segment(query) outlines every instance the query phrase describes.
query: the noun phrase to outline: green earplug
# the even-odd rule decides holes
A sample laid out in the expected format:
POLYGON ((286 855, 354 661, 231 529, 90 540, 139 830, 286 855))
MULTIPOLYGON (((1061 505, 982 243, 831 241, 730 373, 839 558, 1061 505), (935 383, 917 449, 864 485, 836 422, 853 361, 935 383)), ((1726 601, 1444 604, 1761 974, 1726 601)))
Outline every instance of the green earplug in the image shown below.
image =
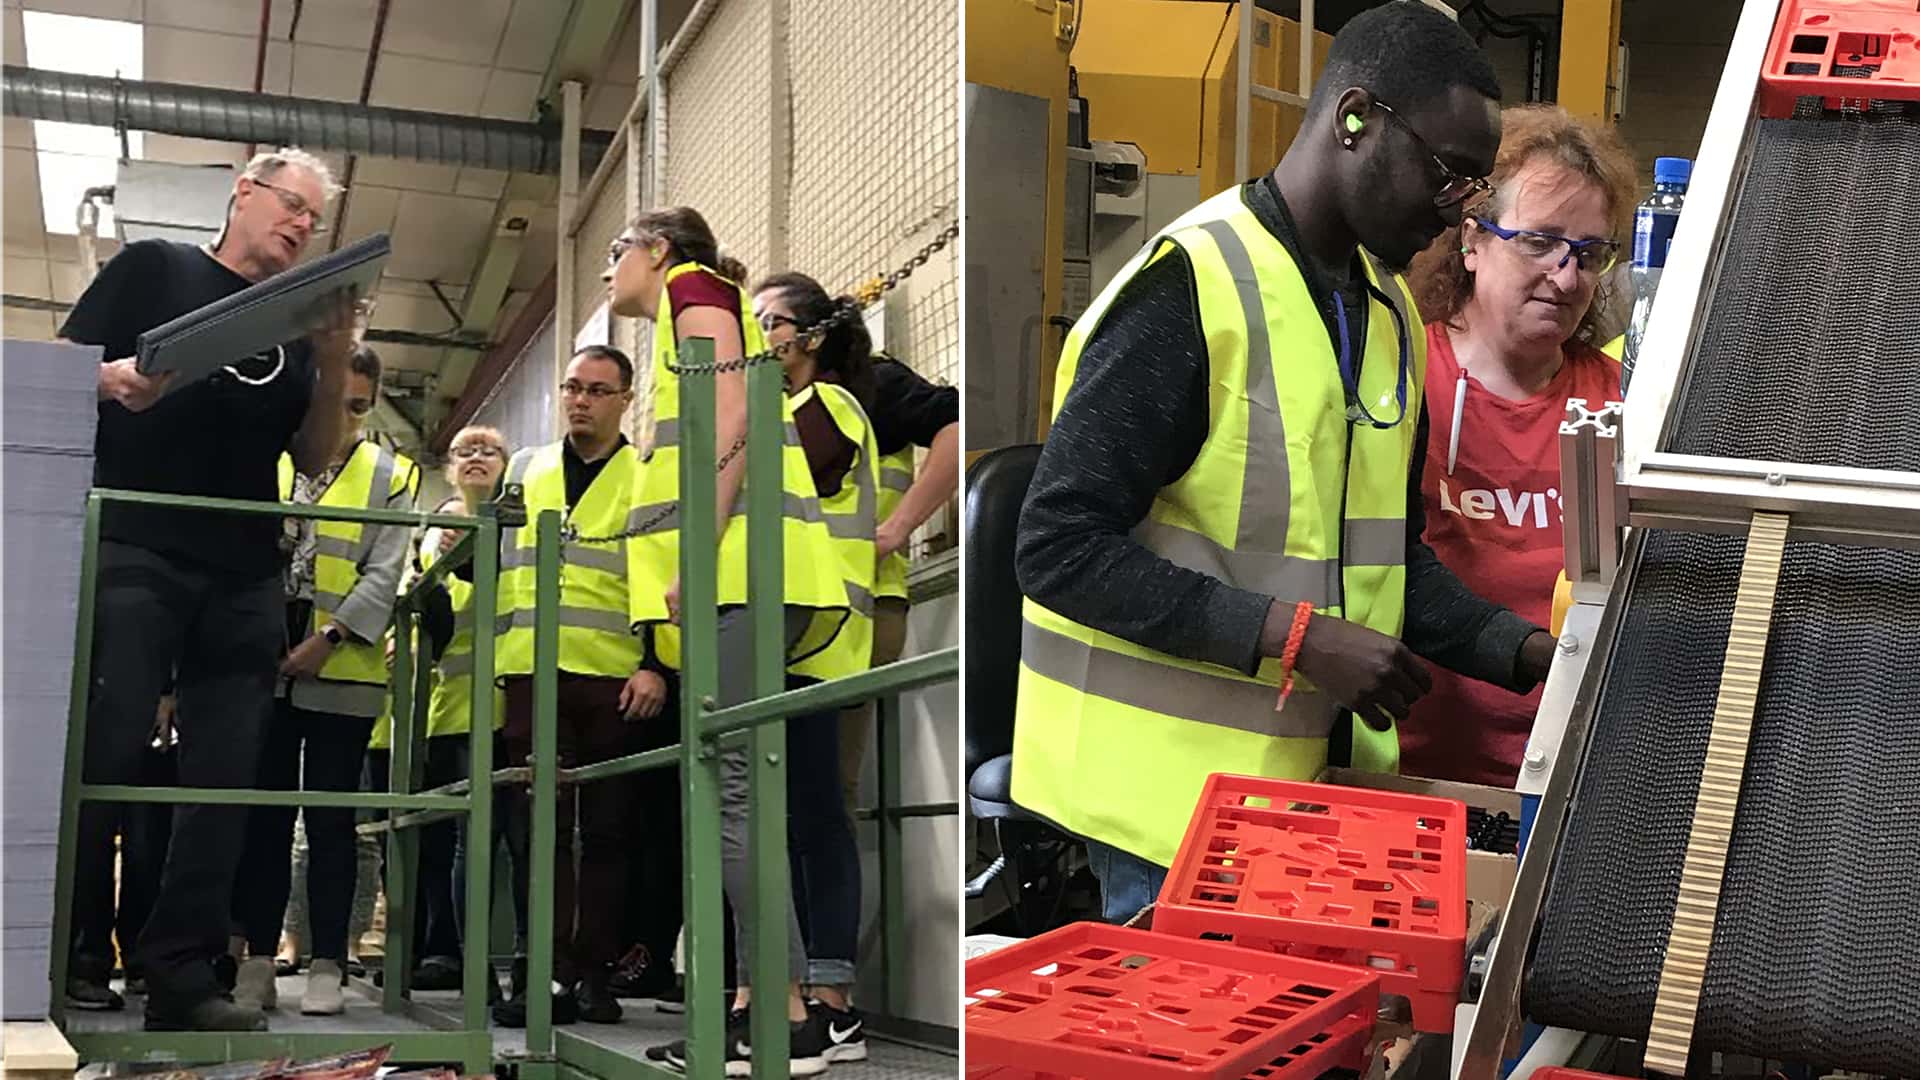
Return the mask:
POLYGON ((1358 133, 1365 126, 1357 114, 1348 114, 1346 117, 1346 124, 1347 130, 1351 133, 1358 133))

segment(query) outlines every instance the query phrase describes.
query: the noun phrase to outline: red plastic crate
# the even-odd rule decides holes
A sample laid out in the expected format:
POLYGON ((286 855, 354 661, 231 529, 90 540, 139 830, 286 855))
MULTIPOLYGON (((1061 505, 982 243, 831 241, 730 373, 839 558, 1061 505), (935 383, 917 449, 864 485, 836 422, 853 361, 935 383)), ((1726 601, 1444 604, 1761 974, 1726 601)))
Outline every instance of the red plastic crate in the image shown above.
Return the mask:
POLYGON ((1378 1009, 1379 980, 1370 972, 1208 942, 1101 924, 1082 922, 972 960, 966 968, 965 1027, 969 1076, 1009 1080, 1024 1076, 1085 1077, 1101 1080, 1244 1080, 1313 1080, 1327 1069, 1364 1060, 1378 1009))
POLYGON ((1154 910, 1154 931, 1190 937, 1221 935, 1250 948, 1366 968, 1381 976, 1381 991, 1408 997, 1417 1030, 1450 1033, 1465 967, 1466 903, 1466 807, 1460 801, 1360 788, 1215 774, 1208 779, 1154 910))
POLYGON ((1864 106, 1870 100, 1920 100, 1920 15, 1913 0, 1782 0, 1761 78, 1761 114, 1772 119, 1791 116, 1799 97, 1823 97, 1827 109, 1864 106))
POLYGON ((1534 1080, 1621 1080, 1618 1076, 1556 1066, 1536 1069, 1533 1073, 1534 1080))

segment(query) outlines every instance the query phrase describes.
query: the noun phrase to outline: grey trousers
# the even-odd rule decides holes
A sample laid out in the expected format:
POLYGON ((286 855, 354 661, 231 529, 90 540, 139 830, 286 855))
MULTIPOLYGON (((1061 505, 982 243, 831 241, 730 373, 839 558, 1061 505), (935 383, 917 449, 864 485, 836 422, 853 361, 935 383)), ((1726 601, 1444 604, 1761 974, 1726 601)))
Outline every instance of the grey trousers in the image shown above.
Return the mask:
MULTIPOLYGON (((727 749, 719 755, 723 888, 734 911, 737 985, 750 985, 751 926, 753 918, 752 875, 748 835, 749 764, 744 749, 727 749)), ((747 608, 739 607, 721 610, 718 625, 718 706, 723 708, 743 703, 752 697, 753 643, 747 608)), ((787 900, 787 950, 789 978, 798 983, 806 978, 807 956, 790 889, 787 900)), ((811 613, 801 608, 786 608, 786 635, 789 646, 799 639, 810 621, 811 613)))

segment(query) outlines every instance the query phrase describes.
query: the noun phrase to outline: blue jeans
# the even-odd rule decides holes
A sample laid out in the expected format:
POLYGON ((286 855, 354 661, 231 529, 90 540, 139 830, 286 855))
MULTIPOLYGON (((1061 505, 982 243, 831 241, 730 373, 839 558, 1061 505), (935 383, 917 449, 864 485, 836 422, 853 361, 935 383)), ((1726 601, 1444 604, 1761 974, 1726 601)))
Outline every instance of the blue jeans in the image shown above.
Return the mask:
POLYGON ((1102 886, 1102 920, 1112 924, 1124 924, 1156 899, 1168 872, 1165 868, 1124 851, 1088 838, 1087 845, 1090 868, 1102 886))

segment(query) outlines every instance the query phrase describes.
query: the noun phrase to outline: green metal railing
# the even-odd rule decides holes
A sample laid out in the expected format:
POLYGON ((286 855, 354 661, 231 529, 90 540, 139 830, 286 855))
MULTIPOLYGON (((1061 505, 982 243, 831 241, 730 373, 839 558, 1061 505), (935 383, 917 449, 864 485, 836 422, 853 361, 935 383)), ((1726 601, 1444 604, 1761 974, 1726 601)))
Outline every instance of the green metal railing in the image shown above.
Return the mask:
MULTIPOLYGON (((721 924, 719 745, 743 743, 750 767, 749 842, 753 855, 751 926, 754 998, 751 1043, 783 1051, 754 1056, 753 1077, 786 1076, 786 912, 791 901, 786 840, 785 718, 878 699, 879 806, 869 814, 879 824, 885 1014, 901 1013, 906 967, 902 828, 907 818, 958 813, 956 802, 902 806, 897 694, 958 677, 958 649, 949 649, 803 689, 785 691, 781 501, 782 381, 777 364, 748 368, 747 520, 749 596, 748 614, 754 642, 753 701, 715 709, 719 669, 712 342, 697 339, 682 346, 680 504, 683 658, 678 744, 567 770, 557 767, 557 721, 561 516, 549 509, 530 523, 536 535, 532 758, 527 769, 492 768, 493 694, 472 694, 471 775, 491 778, 414 793, 415 753, 423 738, 430 668, 416 659, 414 631, 431 581, 470 560, 474 568, 473 612, 493 612, 501 522, 489 506, 478 517, 379 510, 358 511, 98 490, 88 500, 55 914, 53 966, 55 1017, 59 1021, 67 966, 77 811, 82 800, 354 807, 388 810, 387 927, 382 1009, 438 1030, 397 1033, 69 1033, 84 1059, 226 1060, 282 1054, 310 1056, 392 1041, 397 1061, 458 1061, 470 1072, 487 1071, 495 1058, 487 1011, 492 863, 492 786, 527 782, 531 789, 527 1021, 524 1051, 510 1058, 526 1080, 563 1076, 611 1079, 675 1074, 563 1031, 552 1024, 553 888, 558 788, 677 765, 681 777, 688 1076, 721 1076, 725 1051, 721 924), (351 794, 101 786, 81 784, 100 506, 107 501, 372 523, 456 527, 468 534, 396 604, 393 727, 389 792, 351 794), (410 1000, 412 909, 419 825, 465 816, 468 827, 463 1002, 457 1023, 410 1000)), ((475 632, 473 662, 476 686, 493 682, 494 636, 475 632)))

